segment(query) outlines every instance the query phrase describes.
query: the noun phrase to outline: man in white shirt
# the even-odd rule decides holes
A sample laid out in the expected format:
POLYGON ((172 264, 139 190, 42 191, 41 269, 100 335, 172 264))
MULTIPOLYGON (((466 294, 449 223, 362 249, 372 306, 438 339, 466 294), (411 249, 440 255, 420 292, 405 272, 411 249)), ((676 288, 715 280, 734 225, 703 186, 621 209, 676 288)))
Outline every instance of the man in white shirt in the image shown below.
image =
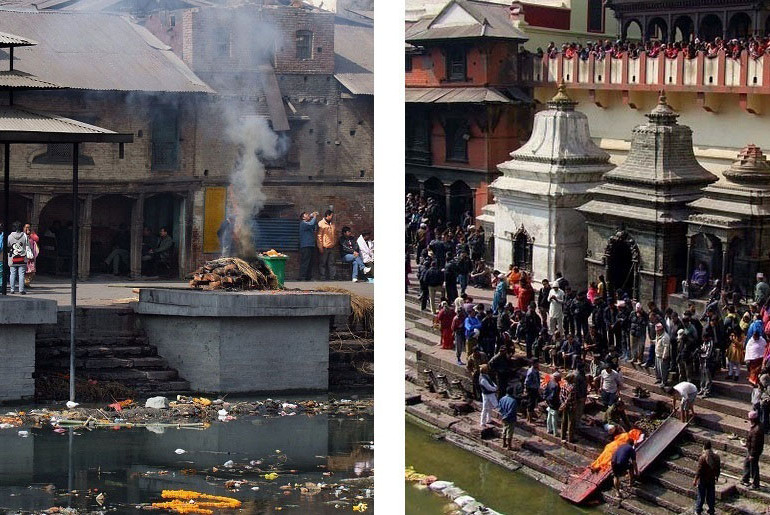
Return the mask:
POLYGON ((610 363, 606 363, 604 370, 601 373, 601 396, 604 404, 608 407, 616 403, 620 392, 619 391, 622 387, 622 375, 613 369, 610 363))
POLYGON ((564 319, 563 308, 565 294, 559 286, 558 282, 555 282, 552 287, 548 295, 549 307, 549 315, 548 319, 550 332, 553 334, 557 331, 563 334, 563 317, 564 319))
POLYGON ((365 266, 364 271, 365 276, 369 274, 374 263, 374 245, 370 231, 363 231, 357 241, 360 254, 365 266))
POLYGON ((697 397, 698 388, 692 383, 686 381, 682 381, 673 387, 671 394, 672 398, 673 410, 676 411, 676 398, 678 393, 681 398, 680 409, 681 422, 686 422, 695 416, 694 408, 694 404, 697 397))

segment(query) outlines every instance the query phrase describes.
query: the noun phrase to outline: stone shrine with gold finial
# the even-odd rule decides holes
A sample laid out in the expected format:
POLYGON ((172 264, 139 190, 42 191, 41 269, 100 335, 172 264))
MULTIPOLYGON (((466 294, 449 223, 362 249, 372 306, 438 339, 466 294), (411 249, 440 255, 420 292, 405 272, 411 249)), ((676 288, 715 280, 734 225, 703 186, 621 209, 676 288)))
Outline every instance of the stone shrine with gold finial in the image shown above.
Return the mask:
POLYGON ((665 96, 661 95, 658 104, 647 116, 648 122, 633 129, 630 151, 625 161, 604 176, 604 182, 590 191, 593 198, 577 210, 585 215, 587 222, 587 247, 585 259, 590 281, 596 281, 599 275, 604 275, 610 291, 620 289, 631 297, 646 302, 652 300, 660 305, 666 303, 668 294, 675 292, 688 273, 686 237, 690 208, 687 204, 701 198, 704 187, 718 179, 698 163, 694 155, 691 128, 677 123, 678 114, 668 105, 665 96))
POLYGON ((576 103, 568 95, 562 83, 552 100, 547 103, 548 108, 535 114, 531 138, 522 146, 510 154, 511 159, 497 166, 502 175, 489 186, 495 197, 495 265, 501 270, 507 270, 508 264, 514 264, 529 272, 534 280, 552 279, 559 270, 573 284, 584 284, 586 279, 584 259, 586 241, 583 215, 574 209, 589 200, 588 191, 601 183, 603 174, 612 168, 609 155, 598 147, 591 139, 587 117, 575 109, 576 103))
POLYGON ((732 275, 734 283, 745 292, 752 292, 758 272, 770 273, 770 254, 765 249, 770 248, 770 162, 758 146, 750 144, 741 150, 732 166, 722 173, 723 178, 704 189, 704 196, 690 203, 692 213, 688 219, 688 251, 691 268, 701 262, 705 262, 713 277, 724 279, 728 274, 732 275))

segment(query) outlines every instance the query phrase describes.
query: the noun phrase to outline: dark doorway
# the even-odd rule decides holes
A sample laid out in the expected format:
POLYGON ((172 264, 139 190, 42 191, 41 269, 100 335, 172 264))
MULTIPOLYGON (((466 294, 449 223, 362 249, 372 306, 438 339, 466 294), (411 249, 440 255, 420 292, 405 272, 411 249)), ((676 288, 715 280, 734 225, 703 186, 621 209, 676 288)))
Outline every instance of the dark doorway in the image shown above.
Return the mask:
MULTIPOLYGON (((93 200, 92 209, 91 254, 91 272, 110 271, 105 266, 104 262, 115 246, 119 246, 117 239, 130 230, 131 218, 131 212, 134 200, 121 195, 104 195, 93 200)), ((127 265, 123 273, 129 273, 127 265)))
POLYGON ((526 231, 522 230, 514 237, 513 244, 513 253, 512 260, 514 265, 530 273, 532 269, 532 243, 526 231))
POLYGON ((636 41, 641 41, 643 38, 643 33, 641 24, 637 19, 632 19, 627 22, 623 30, 623 39, 631 40, 636 41))
POLYGON ((701 19, 700 30, 700 39, 708 41, 712 40, 717 37, 723 37, 723 25, 721 20, 716 14, 708 14, 701 19))
POLYGON ((752 25, 752 20, 748 14, 741 12, 733 15, 730 19, 728 27, 728 38, 745 38, 750 36, 753 34, 752 25))
POLYGON ((160 227, 166 227, 174 242, 173 256, 170 261, 180 272, 184 270, 185 257, 183 253, 185 246, 185 205, 184 200, 181 196, 170 193, 164 193, 147 198, 144 203, 144 225, 148 227, 154 236, 159 235, 160 227))
POLYGON ((406 193, 411 193, 414 195, 419 195, 420 189, 419 181, 414 175, 410 174, 405 174, 405 185, 406 193))
POLYGON ((658 17, 651 19, 648 25, 647 34, 647 39, 653 40, 666 41, 668 38, 668 28, 666 22, 661 17, 658 17))
POLYGON ((461 223, 465 212, 469 211, 473 217, 473 193, 469 186, 464 181, 457 181, 450 186, 450 221, 455 224, 461 223))
POLYGON ((625 292, 633 295, 634 279, 634 267, 632 250, 628 242, 621 240, 612 242, 607 260, 607 278, 609 282, 608 287, 611 293, 614 293, 617 289, 621 289, 625 292))
POLYGON ((700 263, 704 263, 709 275, 710 280, 717 279, 721 280, 722 264, 722 245, 719 239, 709 234, 700 233, 692 237, 690 256, 690 275, 697 268, 700 263))
POLYGON ((40 212, 37 232, 40 238, 40 253, 36 262, 38 274, 54 274, 67 275, 71 274, 72 238, 72 195, 59 195, 48 201, 40 212))
POLYGON ((688 16, 679 16, 674 23, 674 41, 689 42, 693 36, 694 26, 692 19, 688 16))

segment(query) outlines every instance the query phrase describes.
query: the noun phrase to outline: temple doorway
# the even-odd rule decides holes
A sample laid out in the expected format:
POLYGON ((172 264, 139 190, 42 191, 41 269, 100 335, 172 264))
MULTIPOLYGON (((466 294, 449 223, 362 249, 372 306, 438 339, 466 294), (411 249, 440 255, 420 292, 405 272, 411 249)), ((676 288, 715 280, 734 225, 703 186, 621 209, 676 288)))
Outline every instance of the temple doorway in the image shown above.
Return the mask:
POLYGON ((632 248, 628 241, 622 239, 618 239, 609 243, 607 255, 607 278, 609 291, 612 293, 619 289, 633 296, 634 292, 635 266, 632 248))
POLYGON ((466 211, 473 215, 473 193, 469 186, 464 181, 457 181, 450 186, 450 217, 449 221, 455 224, 460 224, 466 211))
POLYGON ((710 280, 717 279, 721 279, 723 254, 721 241, 711 234, 699 233, 692 237, 690 253, 690 275, 703 262, 709 275, 710 280))
POLYGON ((513 249, 512 263, 520 269, 529 272, 532 270, 532 241, 525 229, 522 226, 513 238, 512 250, 513 249))

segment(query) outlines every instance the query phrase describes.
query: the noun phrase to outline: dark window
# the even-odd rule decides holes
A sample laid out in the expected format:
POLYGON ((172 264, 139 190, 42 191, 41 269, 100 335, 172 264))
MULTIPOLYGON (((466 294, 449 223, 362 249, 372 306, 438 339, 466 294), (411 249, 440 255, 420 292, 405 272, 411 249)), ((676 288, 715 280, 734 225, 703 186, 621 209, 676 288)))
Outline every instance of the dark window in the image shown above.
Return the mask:
POLYGON ((307 60, 312 58, 312 42, 313 36, 312 32, 303 30, 301 31, 297 31, 296 36, 296 59, 307 60))
POLYGON ((468 162, 468 141, 470 138, 469 127, 467 121, 463 119, 450 119, 446 121, 445 131, 446 137, 446 158, 450 161, 455 161, 468 162))
POLYGON ((410 162, 431 165, 430 138, 431 124, 429 114, 421 111, 407 112, 406 127, 406 159, 410 162))
POLYGON ((588 0, 588 8, 587 31, 592 32, 604 32, 604 0, 588 0))
MULTIPOLYGON (((34 157, 32 163, 37 164, 66 165, 71 165, 73 161, 73 144, 69 143, 61 144, 48 144, 46 152, 34 157)), ((79 154, 78 159, 79 165, 94 165, 93 158, 82 153, 82 143, 79 147, 79 154)))
POLYGON ((466 81, 466 53, 464 48, 458 47, 448 49, 447 56, 447 76, 449 81, 466 81))
POLYGON ((216 44, 216 51, 218 57, 230 57, 230 49, 231 45, 229 28, 222 27, 217 31, 216 44))
POLYGON ((166 171, 176 170, 178 166, 179 143, 178 132, 178 113, 176 108, 156 108, 152 122, 151 146, 152 144, 152 169, 166 171))
POLYGON ((170 15, 170 26, 173 27, 175 26, 175 15, 170 15))
POLYGON ((412 70, 412 56, 406 54, 405 59, 405 71, 407 72, 411 72, 412 70))

